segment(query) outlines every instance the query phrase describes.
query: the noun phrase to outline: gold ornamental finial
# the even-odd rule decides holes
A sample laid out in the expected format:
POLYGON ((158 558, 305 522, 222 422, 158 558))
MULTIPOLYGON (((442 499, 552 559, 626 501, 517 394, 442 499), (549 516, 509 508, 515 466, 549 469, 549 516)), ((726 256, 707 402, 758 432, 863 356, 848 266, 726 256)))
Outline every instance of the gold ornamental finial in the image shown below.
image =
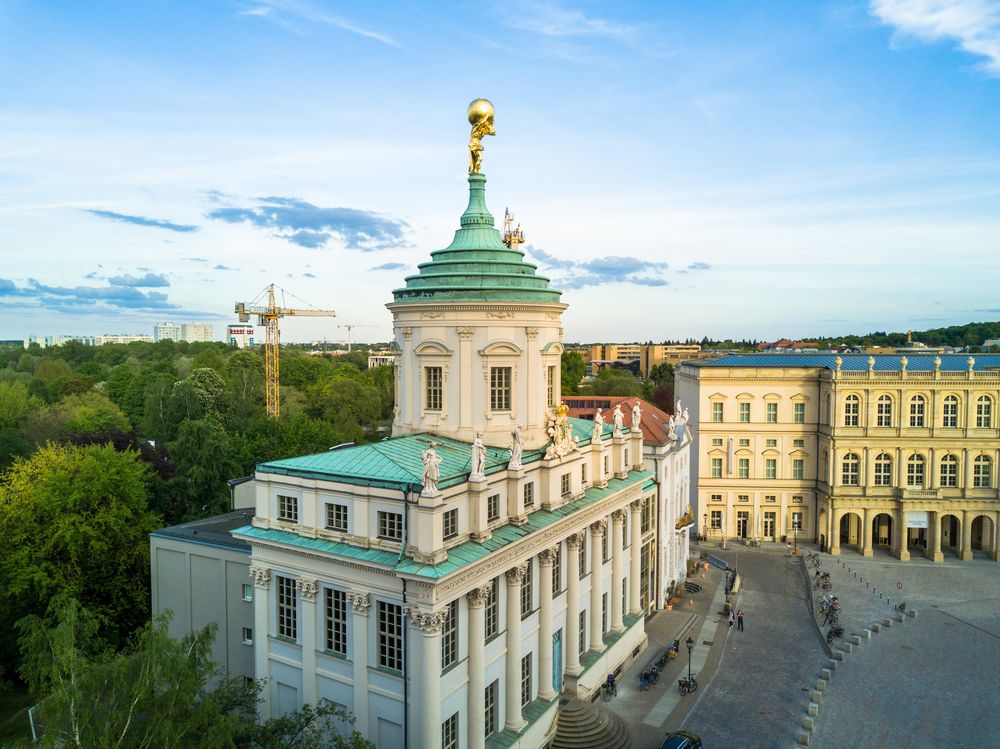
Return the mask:
POLYGON ((469 122, 472 126, 469 145, 470 156, 469 173, 474 174, 481 173, 482 155, 484 148, 481 141, 482 137, 495 135, 494 122, 495 111, 491 102, 483 98, 479 98, 470 103, 467 114, 469 122))

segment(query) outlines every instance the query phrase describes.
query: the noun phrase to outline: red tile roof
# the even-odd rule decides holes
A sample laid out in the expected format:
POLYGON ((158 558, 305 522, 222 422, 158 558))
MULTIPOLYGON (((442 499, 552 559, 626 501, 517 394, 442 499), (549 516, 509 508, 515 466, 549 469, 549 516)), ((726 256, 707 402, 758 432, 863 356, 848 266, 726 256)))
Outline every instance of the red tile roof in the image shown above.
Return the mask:
POLYGON ((570 417, 593 419, 596 408, 601 408, 606 421, 610 423, 613 410, 616 405, 620 404, 625 415, 625 425, 631 424, 631 411, 634 404, 638 401, 641 411, 640 427, 643 433, 644 440, 652 444, 663 445, 671 441, 669 437, 669 414, 653 405, 635 396, 615 396, 584 395, 580 396, 563 396, 562 401, 570 408, 570 417))

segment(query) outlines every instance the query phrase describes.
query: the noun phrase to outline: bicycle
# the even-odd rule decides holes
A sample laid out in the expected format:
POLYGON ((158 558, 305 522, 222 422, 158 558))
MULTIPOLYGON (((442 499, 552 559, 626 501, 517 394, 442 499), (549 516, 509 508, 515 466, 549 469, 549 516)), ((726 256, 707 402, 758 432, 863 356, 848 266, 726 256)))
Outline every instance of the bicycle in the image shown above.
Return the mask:
POLYGON ((824 621, 824 625, 831 625, 836 624, 839 620, 839 613, 835 610, 831 609, 825 613, 824 621))
POLYGON ((618 691, 616 683, 613 675, 608 675, 607 679, 602 688, 602 699, 606 702, 610 701, 613 697, 617 696, 618 691))
POLYGON ((659 669, 654 665, 649 672, 649 681, 650 685, 654 685, 658 683, 659 673, 659 669))
POLYGON ((895 612, 902 614, 906 614, 906 602, 905 601, 894 607, 895 612))
POLYGON ((832 645, 834 639, 839 638, 843 636, 843 628, 840 626, 832 626, 828 632, 826 638, 828 645, 832 645))
POLYGON ((820 557, 818 553, 808 553, 806 556, 806 562, 811 565, 817 568, 821 565, 820 557))
POLYGON ((641 691, 647 691, 651 683, 649 673, 644 671, 645 672, 640 673, 639 682, 639 687, 641 691))
POLYGON ((693 676, 689 679, 683 676, 678 682, 678 687, 681 695, 686 695, 692 693, 697 690, 698 686, 696 680, 693 676))
POLYGON ((825 591, 828 591, 832 589, 832 584, 828 579, 824 578, 816 581, 814 585, 814 589, 821 589, 825 591))

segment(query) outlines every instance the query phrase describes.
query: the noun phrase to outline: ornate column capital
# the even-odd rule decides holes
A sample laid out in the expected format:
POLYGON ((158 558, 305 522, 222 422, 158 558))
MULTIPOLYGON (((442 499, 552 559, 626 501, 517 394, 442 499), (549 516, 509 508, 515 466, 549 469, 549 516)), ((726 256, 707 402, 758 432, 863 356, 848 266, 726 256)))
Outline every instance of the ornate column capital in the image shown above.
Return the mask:
POLYGON ((630 503, 629 508, 632 513, 640 513, 643 506, 641 499, 637 499, 630 503))
POLYGON ((425 634, 441 633, 446 617, 445 612, 441 611, 434 612, 422 610, 414 606, 407 607, 407 614, 412 624, 425 634))
POLYGON ((404 340, 408 341, 412 339, 413 328, 408 326, 401 329, 403 334, 404 340))
POLYGON ((613 522, 621 524, 625 522, 626 513, 622 508, 617 510, 613 511, 611 515, 613 522))
POLYGON ((371 604, 371 598, 370 594, 362 592, 352 591, 347 593, 347 598, 351 605, 354 613, 367 617, 371 604))
POLYGON ((528 563, 526 562, 505 571, 505 577, 508 585, 520 585, 523 581, 527 574, 528 567, 528 563))
POLYGON ((316 599, 318 591, 318 585, 316 580, 300 579, 302 578, 296 580, 296 587, 299 591, 303 600, 310 602, 314 602, 316 599))
POLYGON ((466 341, 470 340, 473 336, 475 331, 475 327, 465 326, 461 326, 456 328, 458 334, 461 340, 466 341))
POLYGON ((270 585, 271 577, 270 571, 268 568, 252 566, 249 569, 249 575, 252 579, 255 586, 266 590, 270 585))
POLYGON ((483 607, 489 600, 492 590, 492 584, 485 584, 469 591, 466 595, 468 603, 470 607, 483 607))
POLYGON ((539 554, 540 563, 543 565, 551 566, 558 557, 559 551, 559 544, 542 550, 539 554))
POLYGON ((526 334, 529 340, 535 340, 540 332, 538 327, 525 327, 526 334))
POLYGON ((585 539, 585 535, 582 531, 570 535, 566 540, 567 546, 571 549, 575 549, 579 550, 583 545, 585 539))
POLYGON ((602 536, 605 534, 607 526, 607 522, 603 520, 599 520, 590 524, 589 528, 592 534, 596 536, 602 536))

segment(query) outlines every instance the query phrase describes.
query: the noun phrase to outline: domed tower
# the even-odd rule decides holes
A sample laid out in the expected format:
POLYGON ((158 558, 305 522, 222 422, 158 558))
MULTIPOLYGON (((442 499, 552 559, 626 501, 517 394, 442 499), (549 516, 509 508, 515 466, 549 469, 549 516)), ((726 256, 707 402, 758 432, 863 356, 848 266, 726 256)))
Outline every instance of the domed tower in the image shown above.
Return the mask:
POLYGON ((481 173, 483 136, 494 134, 494 111, 491 102, 479 98, 469 106, 470 136, 469 201, 450 246, 431 253, 431 260, 420 265, 418 274, 407 277, 405 287, 394 290, 394 301, 386 306, 393 314, 394 339, 397 347, 396 400, 393 435, 427 432, 471 442, 479 432, 488 446, 508 447, 515 424, 520 428, 526 450, 546 444, 546 407, 560 402, 561 315, 567 306, 560 302, 560 292, 549 287, 549 279, 536 274, 537 267, 525 261, 520 230, 508 231, 505 242, 485 204, 485 175, 481 173))

